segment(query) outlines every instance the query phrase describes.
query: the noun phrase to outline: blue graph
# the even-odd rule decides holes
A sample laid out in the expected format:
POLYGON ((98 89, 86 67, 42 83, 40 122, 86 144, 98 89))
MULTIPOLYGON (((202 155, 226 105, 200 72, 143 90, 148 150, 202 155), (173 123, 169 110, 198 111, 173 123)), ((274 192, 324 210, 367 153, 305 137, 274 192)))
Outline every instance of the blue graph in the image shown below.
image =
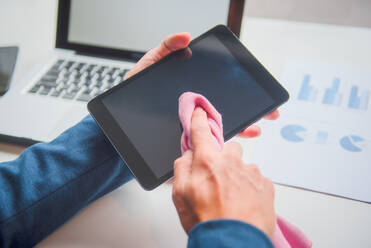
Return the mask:
MULTIPOLYGON (((369 101, 370 92, 368 90, 364 90, 360 94, 358 86, 352 86, 350 92, 348 104, 348 108, 366 111, 368 107, 369 101)), ((340 79, 335 77, 332 82, 332 87, 326 88, 322 99, 322 104, 337 106, 341 106, 342 102, 343 95, 339 93, 340 85, 340 79)), ((318 89, 310 84, 311 78, 311 74, 305 74, 297 98, 298 100, 303 101, 315 102, 318 94, 318 89)))
POLYGON ((310 79, 310 75, 308 74, 307 73, 304 77, 299 94, 298 95, 298 100, 307 101, 315 101, 316 99, 317 93, 317 89, 315 89, 312 85, 311 87, 309 83, 310 79))
POLYGON ((367 109, 367 108, 369 97, 369 92, 367 91, 362 92, 361 96, 359 98, 358 95, 358 87, 356 86, 352 86, 349 99, 348 107, 354 109, 368 110, 367 109))
POLYGON ((362 150, 361 146, 364 139, 358 136, 354 135, 349 135, 351 136, 346 136, 340 139, 340 144, 342 148, 348 151, 353 152, 361 152, 362 150))
POLYGON ((328 137, 328 133, 324 131, 317 131, 316 142, 318 144, 326 144, 327 142, 328 137))
MULTIPOLYGON (((306 139, 311 140, 311 136, 315 134, 309 130, 301 125, 294 124, 290 124, 282 127, 280 133, 283 138, 284 139, 290 142, 297 143, 305 141, 306 139)), ((365 146, 365 141, 362 137, 355 135, 349 135, 343 137, 339 139, 339 143, 342 148, 347 151, 352 152, 361 152, 365 146)), ((317 130, 315 138, 315 143, 320 145, 324 145, 328 144, 329 133, 321 130, 317 130)))
POLYGON ((285 125, 281 130, 281 136, 288 141, 293 142, 300 142, 304 141, 304 139, 306 128, 303 127, 299 125, 285 125))
POLYGON ((339 106, 341 103, 341 94, 338 93, 340 85, 340 81, 338 78, 334 78, 333 82, 332 83, 332 87, 325 90, 325 93, 322 102, 323 104, 334 105, 339 106))

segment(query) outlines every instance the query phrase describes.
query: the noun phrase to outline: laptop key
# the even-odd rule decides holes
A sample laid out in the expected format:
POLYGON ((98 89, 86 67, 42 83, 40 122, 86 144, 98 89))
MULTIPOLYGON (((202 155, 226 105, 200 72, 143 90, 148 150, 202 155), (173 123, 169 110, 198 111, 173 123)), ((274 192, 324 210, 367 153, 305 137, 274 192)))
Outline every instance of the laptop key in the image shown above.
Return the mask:
POLYGON ((93 97, 89 94, 80 94, 82 95, 78 96, 76 100, 87 102, 91 100, 93 97))
POLYGON ((79 70, 87 64, 85 63, 81 62, 77 64, 76 69, 79 70))
POLYGON ((55 65, 59 65, 63 63, 65 60, 61 59, 59 59, 55 64, 55 65))
POLYGON ((44 75, 53 76, 59 77, 58 76, 60 72, 59 70, 56 70, 52 68, 44 75))
POLYGON ((66 92, 62 97, 62 98, 67 99, 73 99, 76 95, 77 92, 66 92))
POLYGON ((42 86, 40 91, 39 94, 42 95, 48 95, 52 88, 50 87, 48 87, 42 86))
POLYGON ((56 72, 60 71, 60 65, 56 65, 56 64, 52 66, 49 70, 50 71, 58 71, 56 72))
POLYGON ((42 80, 39 81, 39 84, 47 88, 53 88, 57 86, 57 85, 56 81, 51 81, 42 79, 42 80))
POLYGON ((81 88, 78 86, 73 85, 75 84, 70 84, 72 85, 68 88, 68 92, 70 93, 74 93, 72 92, 78 93, 81 88))
POLYGON ((118 76, 122 77, 123 79, 124 77, 129 70, 127 69, 125 69, 119 73, 118 76))
POLYGON ((119 70, 119 68, 113 67, 114 68, 110 68, 112 69, 110 70, 106 73, 110 76, 111 76, 116 72, 114 71, 119 70))
POLYGON ((93 68, 97 66, 97 65, 94 64, 90 64, 86 70, 87 71, 89 72, 93 70, 93 68))
POLYGON ((47 74, 43 76, 41 80, 44 81, 56 81, 58 77, 57 75, 51 75, 47 74))
POLYGON ((64 67, 67 69, 68 69, 76 62, 72 61, 68 61, 64 67))
POLYGON ((37 84, 33 86, 29 91, 31 93, 37 93, 37 92, 41 87, 41 85, 37 84))
POLYGON ((75 74, 75 79, 77 79, 77 80, 81 78, 83 74, 80 72, 79 72, 75 74))
POLYGON ((97 81, 95 84, 95 87, 100 88, 102 86, 102 82, 101 81, 97 81))
POLYGON ((108 79, 107 83, 112 84, 113 84, 116 78, 112 77, 109 79, 108 79))
POLYGON ((52 93, 49 95, 55 97, 59 97, 61 94, 63 90, 58 90, 54 89, 52 93))

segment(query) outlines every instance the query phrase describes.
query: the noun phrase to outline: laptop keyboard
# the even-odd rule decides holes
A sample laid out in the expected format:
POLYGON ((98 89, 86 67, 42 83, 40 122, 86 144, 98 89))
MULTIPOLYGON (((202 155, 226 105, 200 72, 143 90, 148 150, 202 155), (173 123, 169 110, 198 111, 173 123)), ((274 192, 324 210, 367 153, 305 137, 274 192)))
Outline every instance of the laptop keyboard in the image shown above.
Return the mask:
POLYGON ((125 69, 121 68, 87 63, 61 59, 56 62, 42 77, 38 82, 36 82, 28 92, 34 94, 49 96, 55 98, 61 98, 70 100, 74 100, 86 102, 98 95, 123 81, 124 76, 129 70, 129 68, 125 69))

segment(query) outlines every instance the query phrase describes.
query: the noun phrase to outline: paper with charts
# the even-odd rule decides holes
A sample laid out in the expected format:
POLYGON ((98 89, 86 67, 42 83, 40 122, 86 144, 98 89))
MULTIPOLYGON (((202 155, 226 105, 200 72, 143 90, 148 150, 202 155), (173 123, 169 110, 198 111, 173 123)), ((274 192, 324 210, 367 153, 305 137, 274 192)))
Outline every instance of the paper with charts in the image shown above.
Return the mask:
POLYGON ((293 60, 286 62, 280 81, 290 93, 290 101, 280 109, 281 117, 278 121, 265 122, 262 136, 258 139, 255 154, 253 159, 261 168, 263 173, 275 182, 309 189, 367 202, 371 202, 371 106, 370 102, 371 80, 371 70, 366 68, 356 68, 319 63, 293 60))

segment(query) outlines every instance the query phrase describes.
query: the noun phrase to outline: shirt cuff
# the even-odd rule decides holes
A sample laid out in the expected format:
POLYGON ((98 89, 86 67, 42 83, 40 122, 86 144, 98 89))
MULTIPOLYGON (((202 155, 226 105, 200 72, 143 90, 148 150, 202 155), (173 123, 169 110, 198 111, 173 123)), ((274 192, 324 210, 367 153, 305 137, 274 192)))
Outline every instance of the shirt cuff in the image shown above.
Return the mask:
POLYGON ((222 219, 218 219, 200 223, 193 227, 189 233, 188 248, 217 247, 230 247, 237 248, 241 247, 248 248, 246 247, 263 248, 273 248, 273 245, 267 235, 259 229, 254 226, 247 223, 236 220, 222 219))

